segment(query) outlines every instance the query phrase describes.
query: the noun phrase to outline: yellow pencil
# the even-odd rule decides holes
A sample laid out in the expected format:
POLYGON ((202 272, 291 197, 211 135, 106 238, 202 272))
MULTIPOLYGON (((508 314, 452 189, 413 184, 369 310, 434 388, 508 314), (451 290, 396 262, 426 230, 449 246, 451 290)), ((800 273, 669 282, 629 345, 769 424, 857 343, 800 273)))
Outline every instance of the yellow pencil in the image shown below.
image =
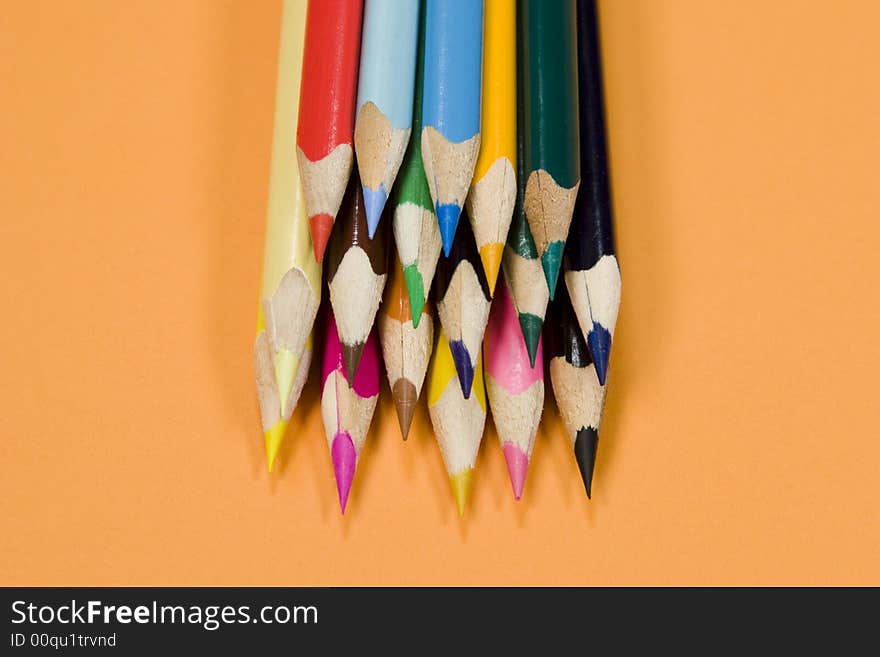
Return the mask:
POLYGON ((306 3, 296 0, 285 0, 283 8, 276 94, 275 119, 263 269, 254 356, 257 387, 268 467, 271 473, 287 425, 306 380, 311 357, 312 328, 319 304, 321 291, 321 266, 314 257, 296 154, 296 133, 305 23, 306 3))
POLYGON ((475 369, 471 395, 465 399, 458 381, 458 377, 447 339, 441 328, 437 333, 428 375, 428 388, 427 392, 429 413, 449 478, 459 515, 463 515, 471 484, 472 474, 482 438, 486 417, 486 400, 483 376, 482 360, 478 358, 475 369))
POLYGON ((481 144, 472 185, 467 201, 469 215, 490 290, 493 295, 508 231, 516 199, 516 86, 517 70, 516 47, 516 0, 486 0, 484 6, 484 18, 481 133, 481 144))

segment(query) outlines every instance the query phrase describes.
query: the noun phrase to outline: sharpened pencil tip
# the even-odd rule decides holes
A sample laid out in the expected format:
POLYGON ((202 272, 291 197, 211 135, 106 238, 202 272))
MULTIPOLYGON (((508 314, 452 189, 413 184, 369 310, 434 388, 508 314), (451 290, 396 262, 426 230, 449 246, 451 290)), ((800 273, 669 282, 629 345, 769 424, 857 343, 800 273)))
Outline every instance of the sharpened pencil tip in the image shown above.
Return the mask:
POLYGON ((520 500, 522 495, 526 478, 529 462, 529 458, 521 448, 510 442, 506 442, 503 446, 503 451, 507 465, 508 473, 512 486, 515 499, 520 500))
POLYGON ((425 296, 423 278, 416 265, 414 263, 403 268, 405 283, 410 304, 413 324, 413 328, 418 328, 425 302, 425 296))
POLYGON ((334 438, 331 449, 331 454, 336 482, 339 502, 341 511, 344 515, 356 467, 357 455, 350 435, 346 432, 339 432, 334 438))
POLYGON ((373 239, 385 205, 387 200, 387 192, 385 189, 384 184, 380 183, 378 190, 373 190, 366 186, 362 186, 362 190, 364 199, 364 206, 367 219, 369 239, 373 239))
POLYGON ((597 452, 598 434, 596 430, 591 428, 581 428, 577 433, 574 448, 575 456, 588 499, 591 499, 591 485, 597 452))
POLYGON ((502 258, 504 246, 502 243, 490 243, 484 245, 479 252, 486 276, 491 297, 494 297, 494 292, 496 285, 502 258))
POLYGON ((459 206, 452 204, 444 204, 436 206, 436 214, 444 253, 445 257, 449 257, 456 232, 461 210, 459 206))
POLYGON ((471 361, 471 357, 466 347, 462 341, 456 340, 450 340, 449 345, 464 398, 469 399, 472 387, 474 375, 474 366, 471 361))
POLYGON ((415 386, 408 380, 404 378, 400 378, 394 384, 392 391, 392 395, 394 402, 403 440, 407 439, 413 417, 418 396, 415 386))
POLYGON ((274 354, 273 363, 278 394, 281 405, 281 413, 282 417, 289 417, 289 405, 291 392, 294 385, 299 364, 299 359, 288 349, 282 347, 274 354))
POLYGON ((459 517, 463 517, 469 494, 472 478, 473 468, 469 468, 461 472, 450 476, 449 477, 459 517))
POLYGON ((564 248, 564 242, 558 241, 549 243, 541 257, 542 266, 549 291, 549 297, 551 301, 554 299, 556 286, 561 265, 562 256, 564 248))
POLYGON ((268 431, 264 432, 264 442, 268 473, 272 473, 286 430, 287 422, 283 420, 279 420, 276 424, 271 427, 268 431))
POLYGON ((365 343, 361 342, 350 345, 342 343, 342 352, 345 365, 347 378, 349 387, 353 386, 358 368, 364 348, 365 343))
POLYGON ((309 223, 310 233, 313 244, 314 254, 318 263, 322 262, 327 245, 333 227, 334 219, 331 215, 324 213, 309 217, 309 223))
POLYGON ((595 366, 595 369, 600 385, 605 385, 609 362, 612 343, 612 337, 610 333, 606 328, 599 324, 593 323, 592 327, 587 336, 588 347, 595 366))
POLYGON ((518 317, 523 336, 530 362, 530 366, 534 369, 538 344, 540 340, 543 323, 542 319, 536 315, 529 313, 520 313, 518 317))

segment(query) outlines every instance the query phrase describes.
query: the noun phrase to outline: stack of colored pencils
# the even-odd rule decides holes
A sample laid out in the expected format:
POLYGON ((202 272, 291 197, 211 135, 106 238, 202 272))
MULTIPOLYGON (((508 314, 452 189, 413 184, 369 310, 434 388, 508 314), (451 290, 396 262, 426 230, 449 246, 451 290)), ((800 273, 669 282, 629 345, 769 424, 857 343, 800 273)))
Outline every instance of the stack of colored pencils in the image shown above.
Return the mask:
POLYGON ((321 408, 340 507, 345 510, 380 391, 383 360, 404 441, 423 392, 459 513, 463 515, 488 412, 494 420, 516 500, 523 492, 544 406, 546 370, 586 493, 590 498, 613 335, 620 301, 621 279, 614 246, 596 0, 288 0, 284 1, 265 251, 254 358, 267 461, 270 472, 308 375, 315 337, 321 346, 321 408), (323 296, 322 332, 312 334, 323 296))

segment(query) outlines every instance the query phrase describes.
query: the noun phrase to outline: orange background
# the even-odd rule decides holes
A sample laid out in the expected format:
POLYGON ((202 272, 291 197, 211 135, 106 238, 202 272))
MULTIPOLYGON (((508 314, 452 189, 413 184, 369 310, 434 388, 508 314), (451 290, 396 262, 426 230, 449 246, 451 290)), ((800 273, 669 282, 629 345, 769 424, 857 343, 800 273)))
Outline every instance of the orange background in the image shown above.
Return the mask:
POLYGON ((321 425, 314 369, 274 476, 266 474, 251 367, 270 158, 280 7, 279 2, 5 1, 0 16, 0 366, 0 584, 705 584, 880 583, 880 404, 877 399, 880 261, 880 88, 877 84, 879 7, 875 2, 616 0, 601 3, 617 226, 625 289, 592 502, 587 502, 560 422, 549 404, 522 503, 514 503, 494 429, 484 438, 469 514, 459 522, 423 405, 408 444, 401 443, 386 383, 346 516, 339 516, 330 460, 321 425))

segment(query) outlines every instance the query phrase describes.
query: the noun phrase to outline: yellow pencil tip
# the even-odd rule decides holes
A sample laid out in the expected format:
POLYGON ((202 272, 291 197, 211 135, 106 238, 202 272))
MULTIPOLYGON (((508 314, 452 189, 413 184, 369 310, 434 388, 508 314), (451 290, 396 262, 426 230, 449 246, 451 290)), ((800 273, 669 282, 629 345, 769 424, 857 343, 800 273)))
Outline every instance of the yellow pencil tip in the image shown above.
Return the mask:
POLYGON ((473 468, 469 468, 461 472, 449 476, 450 481, 458 512, 459 516, 463 517, 465 508, 469 494, 472 478, 473 468))
POLYGON ((273 362, 280 403, 281 403, 281 415, 285 417, 288 413, 289 398, 295 381, 299 363, 299 357, 295 356, 292 351, 282 348, 274 354, 273 362))
POLYGON ((274 426, 264 433, 265 449, 269 474, 273 471, 274 465, 284 437, 287 425, 287 421, 279 420, 274 426))
POLYGON ((490 295, 494 296, 494 292, 501 263, 504 246, 502 243, 490 243, 484 245, 480 250, 480 255, 490 291, 490 295))

